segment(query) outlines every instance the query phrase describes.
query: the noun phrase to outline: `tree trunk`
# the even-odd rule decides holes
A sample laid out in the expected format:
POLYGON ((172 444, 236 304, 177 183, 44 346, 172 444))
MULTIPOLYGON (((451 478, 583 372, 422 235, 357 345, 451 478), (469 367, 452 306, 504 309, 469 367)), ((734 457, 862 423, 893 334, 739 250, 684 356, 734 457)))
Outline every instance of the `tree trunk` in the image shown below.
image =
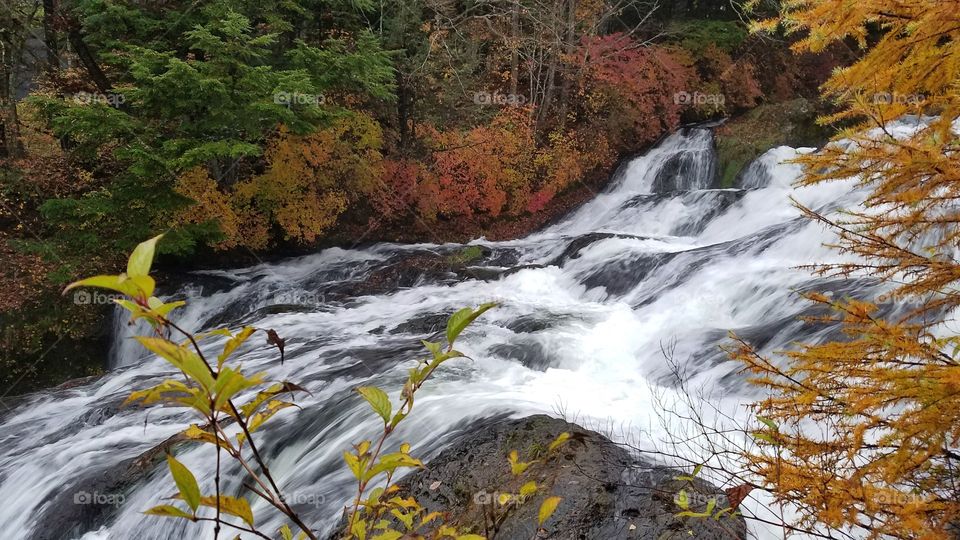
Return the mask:
POLYGON ((519 77, 519 52, 520 26, 519 22, 520 18, 520 9, 519 0, 516 0, 513 5, 511 16, 511 94, 516 96, 518 91, 519 77))
POLYGON ((0 158, 18 158, 23 156, 23 148, 19 133, 19 122, 17 114, 13 75, 17 52, 20 48, 14 48, 13 43, 14 37, 10 29, 9 20, 3 20, 4 25, 0 30, 0 135, 2 139, 0 147, 0 158))
POLYGON ((56 30, 57 0, 43 0, 43 8, 44 12, 42 21, 47 60, 47 71, 55 71, 59 70, 59 44, 56 30))
POLYGON ((402 154, 407 149, 410 142, 410 100, 409 89, 406 83, 406 79, 401 69, 396 69, 397 98, 397 118, 399 138, 399 145, 402 154))
MULTIPOLYGON (((570 61, 575 52, 575 32, 577 0, 566 0, 566 23, 563 48, 565 56, 560 63, 566 63, 570 61)), ((567 108, 571 86, 572 70, 563 69, 561 75, 561 87, 559 99, 559 112, 558 116, 561 127, 565 124, 567 113, 567 108)))
POLYGON ((97 88, 103 94, 107 94, 111 92, 112 86, 106 76, 98 65, 94 56, 84 41, 79 28, 75 26, 68 32, 68 37, 72 47, 97 88))

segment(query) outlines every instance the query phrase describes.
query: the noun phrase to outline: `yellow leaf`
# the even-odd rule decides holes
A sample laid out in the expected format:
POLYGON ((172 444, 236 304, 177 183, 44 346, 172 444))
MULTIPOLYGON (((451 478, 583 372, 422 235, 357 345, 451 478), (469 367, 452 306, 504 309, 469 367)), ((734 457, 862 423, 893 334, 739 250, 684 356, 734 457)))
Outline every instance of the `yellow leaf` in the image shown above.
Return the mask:
POLYGON ((544 500, 540 507, 538 514, 538 524, 541 526, 552 516, 562 499, 556 496, 551 496, 544 500))
POLYGON ((144 514, 168 517, 178 517, 188 519, 192 521, 196 521, 194 515, 184 511, 172 505, 159 505, 143 512, 144 514))
POLYGON ((131 278, 148 275, 154 256, 156 243, 164 236, 159 235, 141 243, 136 247, 129 257, 127 265, 127 275, 131 278))

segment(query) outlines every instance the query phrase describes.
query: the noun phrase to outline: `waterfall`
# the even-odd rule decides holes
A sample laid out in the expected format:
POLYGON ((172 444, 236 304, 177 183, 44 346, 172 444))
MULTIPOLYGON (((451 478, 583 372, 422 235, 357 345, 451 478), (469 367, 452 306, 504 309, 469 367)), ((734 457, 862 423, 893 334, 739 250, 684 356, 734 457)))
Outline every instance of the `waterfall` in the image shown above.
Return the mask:
MULTIPOLYGON (((420 354, 419 341, 440 329, 446 316, 462 307, 492 301, 501 303, 465 332, 459 346, 471 359, 451 360, 423 390, 413 414, 394 437, 411 442, 414 453, 427 459, 452 441, 457 429, 472 419, 503 413, 519 416, 562 408, 585 422, 610 422, 641 442, 663 434, 653 421, 654 389, 671 394, 664 342, 692 380, 723 389, 726 399, 749 401, 756 395, 718 348, 730 329, 773 352, 797 340, 821 340, 835 329, 805 326, 796 320, 811 307, 791 291, 812 289, 861 294, 878 290, 874 282, 817 280, 796 266, 839 257, 821 244, 833 238, 818 225, 801 218, 790 197, 822 212, 857 205, 862 196, 851 182, 835 182, 813 188, 793 188, 799 168, 782 162, 806 150, 777 147, 749 168, 742 189, 714 189, 716 162, 710 130, 685 128, 628 164, 608 188, 559 223, 522 239, 502 242, 474 241, 484 255, 459 272, 425 270, 411 276, 402 263, 416 257, 454 256, 463 246, 379 244, 366 249, 328 249, 312 255, 240 269, 197 273, 181 289, 164 291, 171 298, 186 299, 188 306, 175 314, 179 324, 196 331, 228 324, 274 329, 287 340, 285 363, 259 335, 240 351, 246 372, 267 371, 270 379, 295 381, 311 391, 259 433, 274 475, 307 521, 329 532, 354 486, 340 456, 345 447, 377 433, 375 417, 351 389, 361 385, 380 385, 396 401, 410 361, 420 354), (370 276, 388 276, 387 285, 370 285, 370 276)), ((140 513, 174 492, 169 474, 162 465, 131 481, 121 493, 92 493, 135 458, 198 419, 176 409, 119 407, 128 394, 175 375, 167 363, 138 352, 121 325, 115 350, 117 369, 90 383, 28 395, 0 417, 0 521, 23 538, 162 539, 211 538, 212 527, 140 513), (114 497, 115 504, 95 519, 58 523, 54 517, 83 497, 114 497)), ((209 446, 179 448, 178 457, 196 472, 205 492, 212 491, 213 453, 209 446)), ((263 503, 252 503, 260 527, 271 532, 280 522, 263 503)), ((239 494, 240 471, 227 466, 225 492, 239 494)), ((223 344, 215 340, 206 344, 213 352, 223 344)))

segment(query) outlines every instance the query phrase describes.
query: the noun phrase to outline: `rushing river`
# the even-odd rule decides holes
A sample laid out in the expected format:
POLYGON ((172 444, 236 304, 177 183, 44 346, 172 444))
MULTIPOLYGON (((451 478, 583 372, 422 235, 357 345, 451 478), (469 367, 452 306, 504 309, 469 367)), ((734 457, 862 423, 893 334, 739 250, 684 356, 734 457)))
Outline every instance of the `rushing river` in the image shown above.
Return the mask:
MULTIPOLYGON (((318 254, 241 269, 199 273, 178 290, 163 290, 170 297, 188 300, 177 321, 194 331, 226 324, 272 328, 287 339, 285 363, 258 334, 239 356, 247 373, 264 369, 272 380, 294 380, 311 392, 296 399, 301 408, 282 411, 260 435, 275 476, 307 521, 326 531, 333 527, 353 486, 340 454, 352 443, 377 433, 372 413, 351 388, 375 383, 396 399, 410 360, 420 353, 419 340, 442 328, 446 316, 462 307, 494 300, 501 303, 465 332, 459 347, 472 358, 450 361, 422 391, 413 415, 395 437, 411 442, 415 454, 429 459, 475 419, 492 414, 562 413, 586 426, 617 426, 610 433, 645 447, 668 435, 655 420, 656 396, 670 395, 671 369, 663 354, 667 350, 694 383, 715 389, 728 402, 750 401, 752 391, 718 347, 731 329, 772 352, 794 341, 821 339, 836 329, 804 326, 796 317, 811 308, 793 291, 815 289, 852 293, 876 292, 868 281, 838 282, 815 278, 795 266, 837 257, 822 245, 831 234, 799 216, 789 197, 824 211, 857 204, 859 194, 848 181, 809 188, 792 188, 800 168, 781 162, 809 149, 775 148, 748 167, 737 189, 713 189, 716 164, 711 131, 685 128, 621 169, 605 191, 555 225, 522 239, 505 242, 474 241, 482 255, 455 272, 436 268, 413 273, 405 261, 473 254, 459 245, 378 245, 361 249, 328 249, 318 254), (390 285, 384 290, 369 284, 372 276, 390 285)), ((173 374, 169 364, 143 353, 120 325, 108 375, 82 385, 27 395, 0 416, 0 538, 168 539, 211 538, 211 527, 140 514, 175 491, 165 466, 158 467, 121 493, 90 493, 87 488, 196 420, 179 409, 118 407, 131 390, 150 386, 173 374), (65 506, 92 501, 114 505, 93 523, 51 521, 65 506)), ((213 450, 207 447, 181 447, 177 455, 196 472, 206 491, 212 492, 213 450)), ((253 508, 262 530, 276 531, 272 512, 259 502, 253 508)), ((226 493, 239 493, 237 469, 226 467, 226 493)))

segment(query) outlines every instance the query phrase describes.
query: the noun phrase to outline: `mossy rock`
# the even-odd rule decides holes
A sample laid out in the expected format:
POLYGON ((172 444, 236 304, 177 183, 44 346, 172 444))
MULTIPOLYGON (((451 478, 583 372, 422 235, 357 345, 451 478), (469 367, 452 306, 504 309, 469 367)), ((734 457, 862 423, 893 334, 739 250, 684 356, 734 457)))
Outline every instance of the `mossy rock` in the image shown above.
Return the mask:
POLYGON ((817 104, 803 97, 789 101, 761 105, 742 115, 729 121, 715 130, 715 137, 718 162, 719 186, 725 188, 734 187, 738 176, 749 163, 771 148, 783 145, 799 147, 804 146, 818 147, 824 145, 834 132, 833 127, 817 125, 817 116, 823 112, 817 104))

